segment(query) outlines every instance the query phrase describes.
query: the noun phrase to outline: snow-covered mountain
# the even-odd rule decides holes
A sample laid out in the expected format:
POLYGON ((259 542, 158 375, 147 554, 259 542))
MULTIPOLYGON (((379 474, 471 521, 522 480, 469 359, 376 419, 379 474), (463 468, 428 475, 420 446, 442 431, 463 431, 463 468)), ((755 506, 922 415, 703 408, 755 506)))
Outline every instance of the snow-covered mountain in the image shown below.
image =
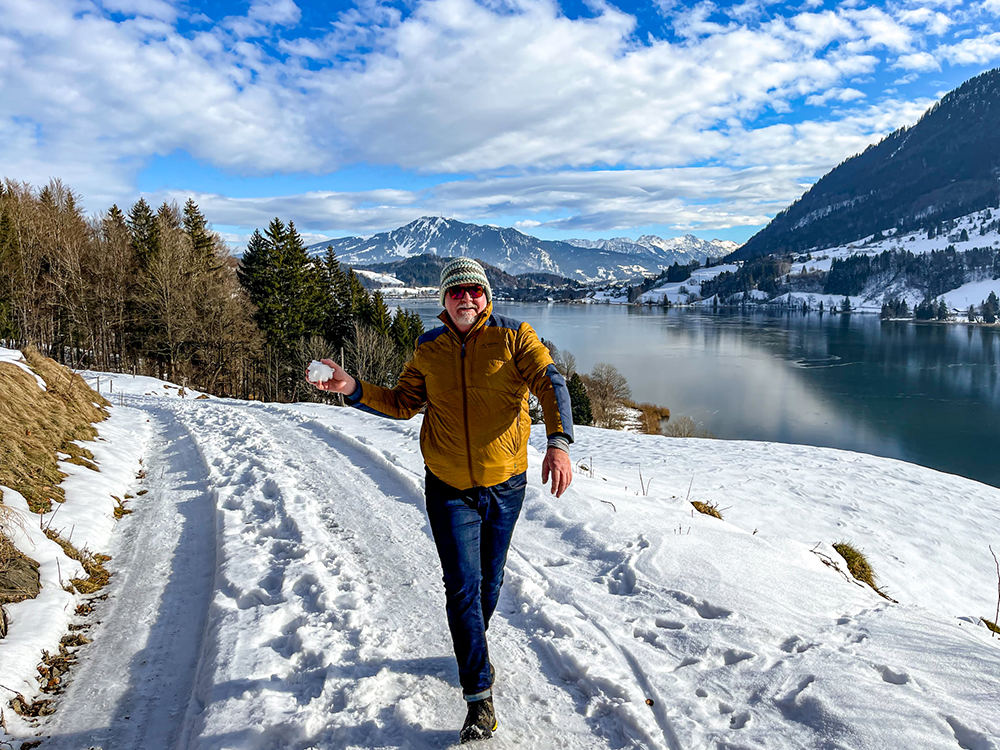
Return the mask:
POLYGON ((644 237, 635 242, 623 238, 597 241, 576 240, 568 242, 542 240, 510 228, 470 224, 440 217, 423 217, 397 229, 366 238, 352 237, 329 240, 310 246, 310 252, 319 253, 332 246, 341 262, 360 266, 390 262, 426 253, 447 257, 476 257, 511 274, 538 272, 550 273, 581 281, 606 281, 625 280, 654 275, 675 262, 686 263, 696 258, 704 262, 705 256, 725 254, 735 247, 735 243, 705 242, 691 236, 667 240, 656 237, 644 237))
MULTIPOLYGON (((993 616, 997 594, 988 547, 1000 525, 1000 489, 899 461, 830 449, 753 442, 676 439, 578 427, 573 484, 561 499, 552 498, 539 481, 546 440, 541 424, 531 431, 526 498, 507 563, 505 586, 490 631, 499 731, 489 747, 571 748, 575 750, 711 748, 823 749, 836 747, 998 750, 1000 645, 979 619, 993 616), (864 551, 894 603, 853 579, 832 545, 846 538, 864 551), (688 499, 722 506, 725 521, 696 513, 688 499)), ((274 404, 205 398, 150 378, 92 373, 115 403, 90 448, 101 472, 64 462, 66 502, 36 520, 18 492, 4 488, 4 503, 31 521, 13 526, 14 542, 41 561, 42 596, 7 606, 11 630, 0 642, 0 684, 35 701, 42 649, 56 655, 67 629, 87 633, 51 716, 29 718, 4 708, 0 747, 42 737, 45 750, 169 747, 203 750, 285 748, 444 748, 455 742, 465 713, 446 622, 440 568, 426 521, 419 439, 421 417, 394 422, 355 410, 315 404, 274 404), (71 531, 77 546, 110 553, 114 576, 89 617, 76 612, 90 598, 61 586, 80 569, 39 527, 71 531), (125 497, 132 514, 116 522, 114 496, 125 497)))
POLYGON ((673 258, 682 265, 697 260, 702 262, 707 258, 718 258, 729 254, 739 247, 738 243, 726 240, 702 240, 692 235, 688 234, 681 237, 665 239, 652 235, 644 235, 638 238, 637 243, 649 248, 655 253, 661 253, 664 260, 673 258))

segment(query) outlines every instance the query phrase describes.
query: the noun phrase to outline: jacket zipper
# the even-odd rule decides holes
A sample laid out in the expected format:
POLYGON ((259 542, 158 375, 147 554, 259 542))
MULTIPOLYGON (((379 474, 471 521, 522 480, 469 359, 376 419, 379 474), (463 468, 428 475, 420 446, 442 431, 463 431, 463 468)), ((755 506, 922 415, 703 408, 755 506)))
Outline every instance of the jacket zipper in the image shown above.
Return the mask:
POLYGON ((466 381, 466 369, 465 365, 466 349, 466 341, 463 340, 461 346, 461 352, 460 356, 463 406, 463 413, 467 456, 470 481, 470 486, 476 486, 473 474, 472 449, 468 415, 468 399, 466 381))

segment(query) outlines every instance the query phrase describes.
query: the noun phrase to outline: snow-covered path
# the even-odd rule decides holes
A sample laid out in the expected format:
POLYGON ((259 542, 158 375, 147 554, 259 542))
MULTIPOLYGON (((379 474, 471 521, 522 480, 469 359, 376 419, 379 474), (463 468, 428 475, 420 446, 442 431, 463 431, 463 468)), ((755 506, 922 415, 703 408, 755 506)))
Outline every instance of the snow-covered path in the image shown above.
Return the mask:
POLYGON ((87 711, 58 711, 46 730, 52 737, 45 747, 72 749, 96 746, 123 747, 176 747, 194 682, 214 579, 215 565, 214 515, 207 476, 192 436, 168 408, 148 408, 155 435, 146 464, 145 495, 135 500, 139 511, 113 540, 111 569, 117 573, 108 601, 100 605, 100 622, 89 635, 95 643, 76 671, 62 701, 65 706, 87 706, 87 711))
MULTIPOLYGON (((1000 731, 1000 642, 966 615, 989 612, 980 582, 954 590, 961 563, 1000 526, 1000 491, 885 459, 792 446, 659 439, 583 429, 574 455, 598 457, 597 472, 579 472, 567 496, 553 501, 539 484, 540 454, 532 452, 525 505, 508 562, 507 580, 491 633, 500 729, 490 747, 599 748, 924 748, 997 750, 1000 731), (871 553, 901 602, 893 605, 824 564, 832 533, 848 533, 871 553), (745 528, 692 513, 684 498, 692 465, 721 490, 698 498, 739 505, 731 513, 745 528), (924 559, 922 541, 892 534, 922 534, 937 527, 944 566, 924 559), (976 514, 949 512, 939 496, 947 492, 976 501, 976 514), (648 496, 637 492, 636 462, 655 480, 648 496), (834 502, 846 491, 851 507, 834 502)), ((439 748, 453 745, 464 713, 446 622, 440 572, 423 509, 418 420, 396 423, 344 408, 153 397, 138 388, 125 402, 150 418, 153 431, 142 487, 112 549, 117 576, 59 710, 41 729, 45 747, 299 748, 439 748)))

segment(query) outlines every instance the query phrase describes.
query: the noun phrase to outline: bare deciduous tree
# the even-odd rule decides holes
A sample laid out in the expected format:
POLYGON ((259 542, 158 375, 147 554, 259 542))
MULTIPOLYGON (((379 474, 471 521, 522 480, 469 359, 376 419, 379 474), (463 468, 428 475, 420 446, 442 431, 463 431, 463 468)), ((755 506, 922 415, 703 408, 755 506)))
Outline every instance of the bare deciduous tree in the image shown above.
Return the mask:
POLYGON ((622 402, 631 397, 631 390, 625 377, 613 365, 606 363, 597 363, 591 373, 583 378, 591 403, 595 426, 618 429, 623 425, 622 402))

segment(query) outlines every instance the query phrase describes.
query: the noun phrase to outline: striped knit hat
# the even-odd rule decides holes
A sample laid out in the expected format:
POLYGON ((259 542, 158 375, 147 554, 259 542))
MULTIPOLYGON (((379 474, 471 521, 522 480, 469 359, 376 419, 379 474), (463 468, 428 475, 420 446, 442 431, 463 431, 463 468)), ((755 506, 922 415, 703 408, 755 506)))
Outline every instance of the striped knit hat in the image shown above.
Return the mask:
POLYGON ((492 301, 492 290, 483 268, 477 261, 469 258, 460 257, 453 260, 442 270, 440 281, 440 305, 444 307, 447 290, 454 286, 479 285, 484 288, 487 302, 492 301))

